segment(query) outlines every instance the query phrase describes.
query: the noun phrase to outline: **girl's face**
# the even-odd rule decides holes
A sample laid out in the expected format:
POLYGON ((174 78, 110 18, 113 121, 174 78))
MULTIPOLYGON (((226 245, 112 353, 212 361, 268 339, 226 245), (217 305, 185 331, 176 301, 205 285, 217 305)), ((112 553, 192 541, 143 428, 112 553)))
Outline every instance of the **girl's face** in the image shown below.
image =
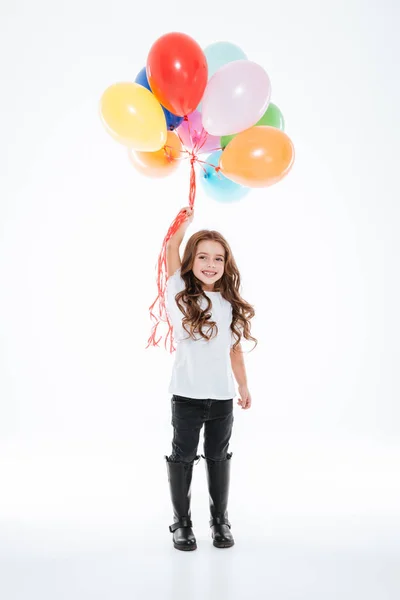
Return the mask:
POLYGON ((223 246, 218 242, 211 240, 202 240, 197 246, 192 270, 194 274, 203 284, 202 288, 206 291, 212 291, 216 282, 221 278, 224 272, 225 256, 225 251, 223 246))

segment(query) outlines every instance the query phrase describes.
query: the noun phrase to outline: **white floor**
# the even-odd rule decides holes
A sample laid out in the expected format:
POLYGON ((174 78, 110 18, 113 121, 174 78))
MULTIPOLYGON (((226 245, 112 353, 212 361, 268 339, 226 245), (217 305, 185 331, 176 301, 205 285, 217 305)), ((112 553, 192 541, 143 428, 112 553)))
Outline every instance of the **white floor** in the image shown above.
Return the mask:
POLYGON ((251 465, 233 453, 230 516, 236 545, 229 549, 214 549, 209 535, 206 484, 203 461, 194 467, 192 516, 199 549, 192 552, 179 552, 173 548, 168 526, 172 521, 164 462, 151 456, 154 474, 151 478, 128 451, 106 457, 95 452, 75 454, 42 452, 25 453, 8 451, 7 460, 2 459, 0 474, 3 489, 0 501, 0 597, 5 600, 170 599, 183 598, 209 600, 224 598, 236 599, 311 600, 398 600, 400 596, 400 514, 398 470, 400 453, 389 447, 321 447, 316 454, 312 446, 265 444, 265 455, 256 457, 251 465))

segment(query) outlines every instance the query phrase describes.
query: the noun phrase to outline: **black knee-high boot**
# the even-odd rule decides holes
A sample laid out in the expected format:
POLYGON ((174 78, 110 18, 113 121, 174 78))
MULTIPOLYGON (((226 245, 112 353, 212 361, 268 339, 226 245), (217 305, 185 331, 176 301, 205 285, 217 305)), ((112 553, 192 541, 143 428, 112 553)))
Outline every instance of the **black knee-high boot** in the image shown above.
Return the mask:
POLYGON ((189 463, 170 461, 169 457, 165 456, 170 487, 170 491, 174 515, 174 523, 168 527, 173 534, 173 544, 176 549, 186 551, 195 550, 197 547, 196 540, 192 528, 190 504, 191 500, 191 485, 194 460, 201 458, 198 454, 193 461, 189 463))
POLYGON ((209 496, 209 502, 211 518, 209 523, 212 531, 213 545, 218 548, 226 548, 234 545, 234 540, 230 530, 231 525, 228 519, 228 513, 227 509, 229 493, 230 475, 230 468, 232 453, 228 453, 225 460, 215 461, 207 458, 203 455, 200 455, 205 459, 209 496))

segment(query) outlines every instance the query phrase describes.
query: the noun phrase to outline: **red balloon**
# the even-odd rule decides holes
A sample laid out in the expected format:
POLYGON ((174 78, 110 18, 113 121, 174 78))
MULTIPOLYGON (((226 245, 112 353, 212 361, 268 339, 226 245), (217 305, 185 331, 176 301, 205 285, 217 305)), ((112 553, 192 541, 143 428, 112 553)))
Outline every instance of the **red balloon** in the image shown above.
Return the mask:
POLYGON ((196 41, 186 34, 174 32, 161 36, 152 46, 149 53, 146 67, 148 80, 152 91, 160 103, 172 113, 179 116, 186 116, 196 109, 203 96, 208 78, 208 71, 207 60, 202 49, 196 41))

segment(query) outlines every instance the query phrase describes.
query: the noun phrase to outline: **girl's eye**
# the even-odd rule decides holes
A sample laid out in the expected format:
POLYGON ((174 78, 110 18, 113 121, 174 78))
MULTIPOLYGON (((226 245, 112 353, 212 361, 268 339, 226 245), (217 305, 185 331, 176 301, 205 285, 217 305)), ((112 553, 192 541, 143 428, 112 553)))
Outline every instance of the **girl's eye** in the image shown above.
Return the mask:
MULTIPOLYGON (((222 261, 223 261, 223 259, 219 257, 217 260, 222 261)), ((199 257, 200 259, 205 258, 204 256, 201 256, 199 257)))

